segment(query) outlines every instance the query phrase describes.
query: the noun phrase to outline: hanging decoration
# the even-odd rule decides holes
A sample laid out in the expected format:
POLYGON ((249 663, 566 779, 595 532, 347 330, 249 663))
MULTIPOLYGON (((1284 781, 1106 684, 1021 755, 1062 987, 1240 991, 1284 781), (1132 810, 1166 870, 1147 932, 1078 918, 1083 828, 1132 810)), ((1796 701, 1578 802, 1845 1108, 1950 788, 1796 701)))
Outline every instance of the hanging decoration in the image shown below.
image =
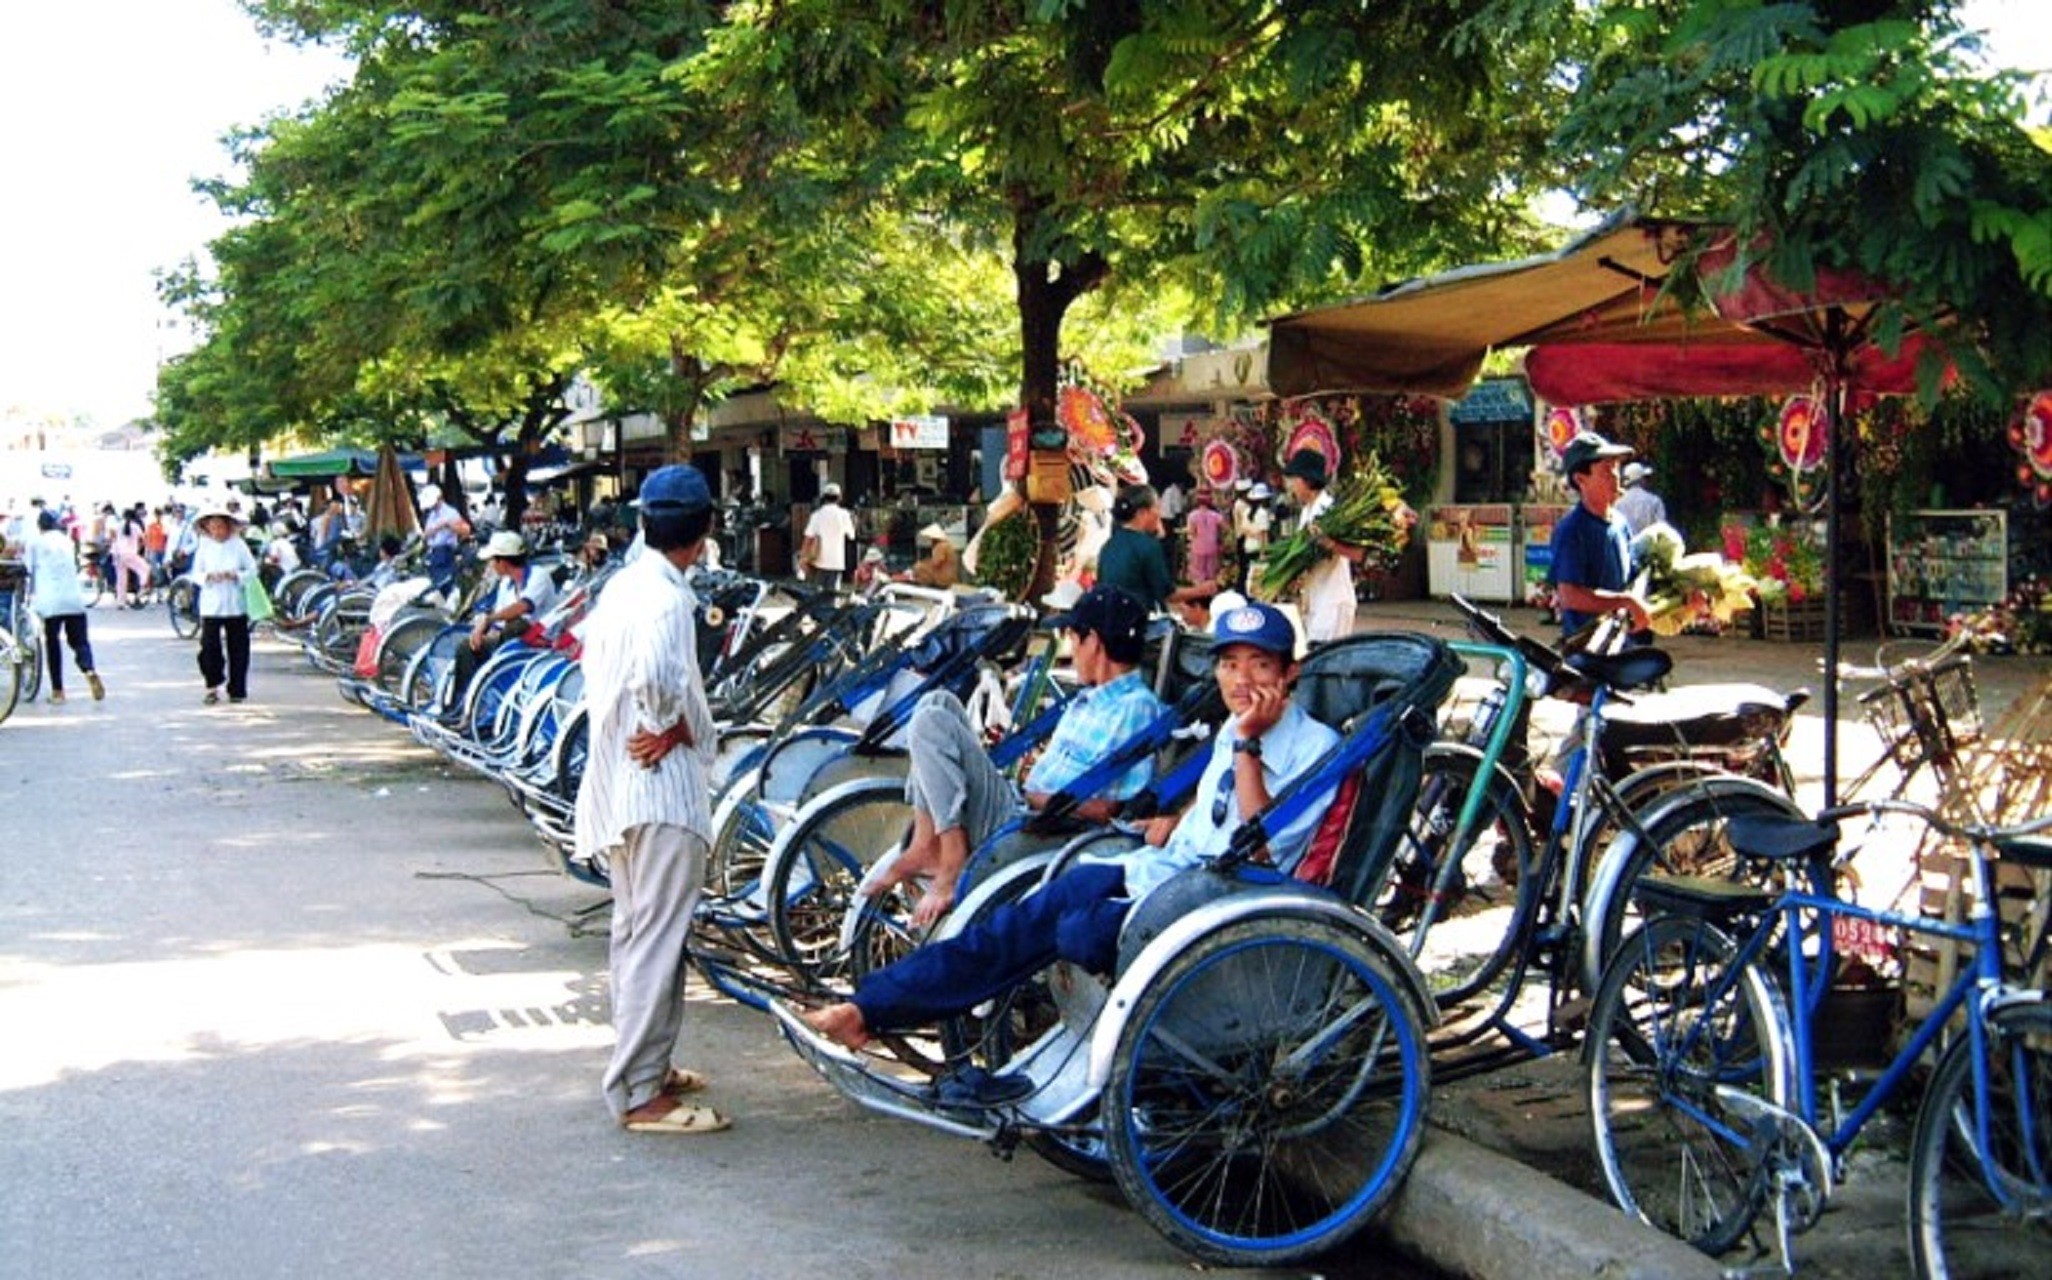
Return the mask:
POLYGON ((1760 438, 1770 457, 1769 474, 1786 486, 1793 504, 1802 511, 1814 511, 1822 505, 1828 492, 1828 477, 1823 469, 1829 446, 1829 423, 1821 403, 1812 395, 1790 396, 1774 420, 1761 426, 1760 438))
POLYGON ((1573 407, 1555 407, 1549 410, 1545 420, 1545 436, 1553 459, 1556 463, 1564 456, 1567 447, 1577 434, 1586 429, 1581 411, 1573 407))
POLYGON ((2007 436, 2010 445, 2019 452, 2023 460, 2017 468, 2018 480, 2031 495, 2036 506, 2041 509, 2052 506, 2052 390, 2038 392, 2027 400, 2008 429, 2007 436))
POLYGON ((1337 428, 1316 403, 1307 399, 1285 401, 1282 412, 1282 447, 1275 461, 1280 466, 1299 450, 1310 449, 1322 454, 1326 460, 1328 475, 1337 476, 1343 474, 1342 457, 1337 428))
POLYGON ((1200 457, 1200 467, 1203 483, 1215 492, 1222 492, 1230 488, 1238 477, 1240 470, 1239 460, 1234 447, 1225 440, 1213 438, 1204 444, 1200 457))

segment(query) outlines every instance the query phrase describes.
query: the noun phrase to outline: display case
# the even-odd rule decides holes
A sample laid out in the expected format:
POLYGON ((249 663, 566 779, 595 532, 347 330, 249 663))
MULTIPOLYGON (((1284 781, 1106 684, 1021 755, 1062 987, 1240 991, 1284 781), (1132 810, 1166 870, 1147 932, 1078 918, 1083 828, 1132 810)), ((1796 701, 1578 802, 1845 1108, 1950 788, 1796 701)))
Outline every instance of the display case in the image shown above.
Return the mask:
POLYGON ((1445 506, 1431 509, 1428 525, 1427 564, 1430 592, 1437 597, 1457 593, 1474 600, 1503 603, 1515 601, 1519 577, 1514 555, 1511 510, 1509 504, 1484 504, 1468 506, 1445 506))
POLYGON ((1956 613, 1981 611, 2003 600, 2008 592, 2008 545, 2006 513, 1999 510, 1927 510, 1890 518, 1887 575, 1887 610, 1890 629, 1897 633, 1942 631, 1948 618, 1956 613))
POLYGON ((1517 536, 1521 574, 1520 599, 1526 603, 1535 603, 1550 598, 1549 578, 1552 558, 1551 542, 1554 527, 1571 509, 1568 505, 1527 503, 1518 507, 1517 536))

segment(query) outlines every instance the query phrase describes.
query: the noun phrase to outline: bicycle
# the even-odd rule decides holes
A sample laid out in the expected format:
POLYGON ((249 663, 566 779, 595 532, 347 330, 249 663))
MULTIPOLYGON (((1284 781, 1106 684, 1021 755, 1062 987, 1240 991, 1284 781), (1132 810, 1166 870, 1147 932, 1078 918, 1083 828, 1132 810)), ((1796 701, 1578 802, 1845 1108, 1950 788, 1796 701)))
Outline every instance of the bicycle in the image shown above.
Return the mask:
POLYGON ((25 563, 18 560, 0 560, 0 635, 0 657, 10 668, 11 693, 5 695, 6 711, 0 713, 3 722, 18 701, 33 702, 40 693, 43 676, 43 641, 40 620, 29 609, 27 603, 28 580, 25 563))
POLYGON ((2052 815, 2009 828, 1949 822, 1923 806, 1892 800, 1841 806, 1807 819, 1749 818, 1732 823, 1731 840, 1751 856, 1783 861, 1827 854, 1838 841, 1837 823, 1860 815, 1907 814, 1968 848, 1975 902, 1965 923, 1862 906, 1830 892, 1784 891, 1651 875, 1636 889, 1649 917, 1607 967, 1594 1006, 1586 1051, 1590 1108, 1601 1170, 1610 1195, 1625 1211, 1714 1255, 1735 1246, 1771 1204, 1782 1265, 1794 1269, 1792 1237, 1816 1223, 1844 1172, 1843 1159, 1878 1110, 1898 1094, 1958 1014, 1966 1026, 1943 1050, 1916 1114, 1909 1166, 1909 1248, 1918 1277, 2042 1274, 2052 1250, 2052 1000, 2004 978, 2002 930, 1992 895, 1994 860, 2052 869, 2052 815), (1817 1045, 1841 922, 1950 940, 1968 946, 1972 958, 1849 1114, 1820 1117, 1817 1045), (1770 979, 1775 964, 1786 964, 1785 984, 1770 979))
MULTIPOLYGON (((1493 1030, 1504 1042, 1449 1068, 1484 1070, 1512 1057, 1541 1056, 1574 1039, 1594 983, 1581 966, 1593 924, 1584 909, 1585 887, 1627 884, 1655 866, 1650 857, 1618 857, 1619 846, 1692 858, 1691 866, 1742 881, 1773 878, 1781 868, 1722 857, 1724 824, 1740 814, 1800 814, 1777 785, 1716 768, 1717 758, 1699 755, 1701 723, 1641 718, 1633 741, 1664 739, 1670 759, 1619 777, 1612 713, 1666 677, 1673 660, 1657 648, 1563 656, 1512 633, 1494 617, 1457 600, 1486 643, 1452 646, 1466 657, 1498 661, 1512 671, 1492 694, 1467 741, 1438 743, 1429 751, 1411 830, 1383 871, 1375 903, 1383 921, 1403 936, 1443 1009, 1468 1008, 1435 1037, 1435 1054, 1474 1047, 1493 1030), (1558 763, 1564 784, 1550 820, 1535 826, 1527 811, 1524 784, 1502 762, 1505 734, 1521 728, 1527 664, 1544 675, 1544 693, 1583 702, 1576 729, 1558 763), (1508 918, 1455 918, 1454 908, 1494 873, 1509 894, 1508 918), (1547 987, 1546 1027, 1536 1037, 1513 1023, 1514 1008, 1535 970, 1547 987)), ((1740 742, 1771 745, 1793 706, 1791 698, 1731 715, 1711 750, 1725 754, 1740 742)), ((1809 874, 1825 874, 1821 859, 1809 874)))

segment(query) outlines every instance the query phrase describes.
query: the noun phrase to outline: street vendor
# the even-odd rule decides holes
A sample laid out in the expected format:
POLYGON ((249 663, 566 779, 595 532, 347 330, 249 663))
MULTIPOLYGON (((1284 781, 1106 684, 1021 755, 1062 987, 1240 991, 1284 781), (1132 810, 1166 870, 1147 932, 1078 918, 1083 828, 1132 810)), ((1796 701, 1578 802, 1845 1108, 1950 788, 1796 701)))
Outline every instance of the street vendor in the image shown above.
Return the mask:
POLYGON ((1366 548, 1338 540, 1316 526, 1334 505, 1326 456, 1315 449, 1305 448, 1294 451, 1283 467, 1285 489, 1299 508, 1297 529, 1311 533, 1324 556, 1304 572, 1298 583, 1307 642, 1315 644, 1344 637, 1354 630, 1356 607, 1351 565, 1366 558, 1366 548))
POLYGON ((1635 451, 1587 430, 1577 434, 1563 452, 1560 470, 1579 501, 1553 528, 1549 581, 1555 590, 1564 636, 1572 635, 1598 618, 1621 609, 1628 613, 1635 632, 1651 625, 1647 607, 1628 590, 1631 570, 1630 531, 1625 519, 1614 510, 1621 487, 1619 465, 1635 451))

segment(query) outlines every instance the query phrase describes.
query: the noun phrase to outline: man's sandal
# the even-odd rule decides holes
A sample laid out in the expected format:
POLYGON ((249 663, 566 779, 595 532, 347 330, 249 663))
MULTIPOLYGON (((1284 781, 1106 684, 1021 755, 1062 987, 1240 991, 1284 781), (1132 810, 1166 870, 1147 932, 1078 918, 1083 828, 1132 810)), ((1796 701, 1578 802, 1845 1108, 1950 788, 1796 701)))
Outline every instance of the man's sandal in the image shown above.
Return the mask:
POLYGON ((685 1135, 717 1132, 730 1128, 730 1120, 712 1108, 680 1102, 668 1110, 647 1118, 634 1119, 632 1114, 622 1121, 622 1127, 630 1132, 639 1133, 685 1135))

